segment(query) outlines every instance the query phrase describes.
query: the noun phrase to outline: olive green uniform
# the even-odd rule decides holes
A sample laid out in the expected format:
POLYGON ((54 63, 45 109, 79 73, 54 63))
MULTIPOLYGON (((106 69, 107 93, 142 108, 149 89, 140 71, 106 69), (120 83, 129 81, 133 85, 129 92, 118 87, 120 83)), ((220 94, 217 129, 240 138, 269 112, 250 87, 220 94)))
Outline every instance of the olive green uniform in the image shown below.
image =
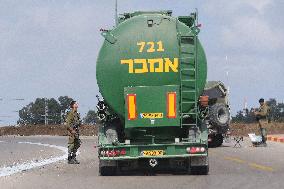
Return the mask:
POLYGON ((77 111, 73 110, 71 110, 67 115, 66 119, 66 123, 68 135, 69 136, 68 143, 68 159, 71 158, 76 158, 76 153, 81 144, 81 142, 79 138, 79 127, 81 126, 81 122, 79 113, 77 111), (75 131, 75 133, 72 133, 72 131, 75 131))
POLYGON ((260 120, 261 118, 264 119, 267 117, 269 109, 269 106, 265 103, 264 103, 260 106, 259 110, 258 110, 256 115, 259 116, 260 120))
POLYGON ((260 129, 260 131, 259 131, 262 137, 262 142, 265 143, 266 143, 267 136, 267 132, 268 122, 267 122, 269 110, 270 110, 269 106, 265 103, 263 103, 259 108, 257 112, 256 113, 256 119, 258 122, 260 129))

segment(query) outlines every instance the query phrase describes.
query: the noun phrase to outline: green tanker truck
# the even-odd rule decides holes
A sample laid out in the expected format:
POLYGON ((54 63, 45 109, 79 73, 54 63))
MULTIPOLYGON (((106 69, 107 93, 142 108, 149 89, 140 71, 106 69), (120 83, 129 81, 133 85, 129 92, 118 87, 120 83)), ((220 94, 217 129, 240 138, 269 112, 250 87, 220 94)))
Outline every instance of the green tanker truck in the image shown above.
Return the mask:
POLYGON ((97 107, 102 126, 99 128, 98 141, 99 170, 101 175, 113 175, 124 170, 147 169, 157 171, 161 170, 182 171, 192 174, 207 174, 209 170, 208 153, 208 132, 209 118, 208 96, 202 96, 206 82, 207 72, 207 63, 204 50, 198 38, 199 28, 197 21, 197 14, 193 13, 187 16, 172 17, 172 11, 162 11, 158 12, 142 12, 126 13, 121 16, 116 27, 111 30, 102 30, 102 35, 105 39, 98 55, 96 71, 97 81, 103 100, 99 100, 97 107))

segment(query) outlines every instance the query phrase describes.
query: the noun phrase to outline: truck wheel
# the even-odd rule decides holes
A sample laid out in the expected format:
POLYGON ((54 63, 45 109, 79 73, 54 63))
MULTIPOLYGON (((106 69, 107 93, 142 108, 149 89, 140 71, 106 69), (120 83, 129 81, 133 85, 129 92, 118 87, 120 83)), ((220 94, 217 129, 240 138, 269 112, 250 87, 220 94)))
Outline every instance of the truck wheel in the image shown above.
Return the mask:
POLYGON ((209 172, 209 162, 208 155, 205 160, 204 158, 201 162, 197 163, 200 165, 198 165, 195 163, 192 165, 193 162, 189 159, 188 164, 188 174, 195 175, 207 175, 209 172))
POLYGON ((117 163, 116 161, 100 160, 99 161, 99 174, 102 176, 112 176, 116 175, 117 171, 117 163))
POLYGON ((103 167, 99 167, 99 172, 101 176, 112 176, 116 175, 116 167, 106 166, 101 166, 103 167))
POLYGON ((222 145, 223 141, 224 138, 222 134, 218 134, 214 135, 216 134, 212 135, 214 134, 211 135, 208 137, 212 139, 210 140, 212 141, 208 142, 208 147, 213 148, 220 147, 222 145))
POLYGON ((216 126, 223 127, 227 127, 229 123, 230 117, 230 115, 228 107, 224 104, 220 103, 213 104, 215 105, 210 106, 209 113, 209 117, 211 124, 215 125, 216 126))
POLYGON ((209 171, 209 165, 205 166, 197 166, 191 167, 191 171, 190 169, 192 175, 208 175, 209 171))

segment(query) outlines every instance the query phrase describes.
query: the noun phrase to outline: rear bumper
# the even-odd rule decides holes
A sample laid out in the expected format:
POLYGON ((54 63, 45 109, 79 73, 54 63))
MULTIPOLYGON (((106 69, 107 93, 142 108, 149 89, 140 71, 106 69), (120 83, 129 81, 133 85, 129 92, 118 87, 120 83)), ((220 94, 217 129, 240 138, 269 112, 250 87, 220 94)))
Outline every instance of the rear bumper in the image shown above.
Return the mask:
POLYGON ((101 160, 106 160, 110 161, 115 160, 128 160, 149 159, 166 159, 179 158, 200 157, 204 157, 208 156, 208 148, 206 144, 196 143, 175 143, 171 144, 161 144, 139 145, 122 145, 114 146, 110 145, 101 147, 99 147, 98 153, 100 161, 101 160), (144 156, 141 152, 145 150, 163 150, 165 154, 158 156, 144 156), (123 149, 126 151, 125 155, 103 155, 102 156, 101 151, 114 150, 120 150, 123 149), (186 148, 188 148, 189 147, 203 147, 206 149, 205 152, 201 153, 187 153, 186 148))
POLYGON ((201 156, 175 156, 161 157, 157 158, 153 157, 151 159, 142 157, 133 158, 129 159, 125 158, 121 159, 113 158, 115 159, 102 159, 99 161, 101 167, 115 167, 120 171, 150 170, 161 171, 168 171, 171 173, 177 171, 184 171, 188 172, 189 166, 193 167, 208 166, 208 158, 205 154, 201 156), (150 162, 153 162, 151 161, 156 161, 156 165, 152 166, 150 162))
POLYGON ((200 157, 207 156, 207 153, 202 153, 204 154, 189 154, 175 155, 171 155, 155 156, 139 156, 135 157, 129 156, 113 157, 100 156, 99 159, 102 160, 129 160, 146 159, 157 159, 174 158, 181 158, 196 157, 200 157))

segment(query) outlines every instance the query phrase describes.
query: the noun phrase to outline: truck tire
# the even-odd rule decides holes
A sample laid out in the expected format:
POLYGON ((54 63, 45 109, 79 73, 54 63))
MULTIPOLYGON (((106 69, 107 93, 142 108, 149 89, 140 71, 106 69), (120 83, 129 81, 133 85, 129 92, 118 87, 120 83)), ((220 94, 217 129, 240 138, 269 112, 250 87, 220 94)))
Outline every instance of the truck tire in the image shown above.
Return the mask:
POLYGON ((103 160, 99 160, 99 174, 102 176, 113 176, 117 174, 117 162, 112 160, 113 161, 103 160))
POLYGON ((230 115, 228 107, 224 104, 220 103, 213 104, 215 105, 210 106, 209 111, 209 119, 212 125, 217 126, 223 128, 223 127, 227 127, 229 123, 230 119, 230 115))
POLYGON ((188 174, 193 175, 207 175, 209 172, 209 162, 208 155, 205 160, 206 161, 199 165, 192 165, 192 163, 189 159, 188 164, 188 174))
POLYGON ((99 167, 99 172, 101 176, 115 176, 116 174, 116 167, 106 166, 101 166, 103 167, 99 167))
POLYGON ((209 165, 205 166, 197 166, 191 167, 191 171, 190 169, 192 175, 208 175, 209 171, 209 165))
POLYGON ((224 138, 222 134, 212 134, 209 136, 211 139, 210 143, 208 140, 208 146, 209 148, 213 148, 220 147, 222 145, 223 141, 224 138))

